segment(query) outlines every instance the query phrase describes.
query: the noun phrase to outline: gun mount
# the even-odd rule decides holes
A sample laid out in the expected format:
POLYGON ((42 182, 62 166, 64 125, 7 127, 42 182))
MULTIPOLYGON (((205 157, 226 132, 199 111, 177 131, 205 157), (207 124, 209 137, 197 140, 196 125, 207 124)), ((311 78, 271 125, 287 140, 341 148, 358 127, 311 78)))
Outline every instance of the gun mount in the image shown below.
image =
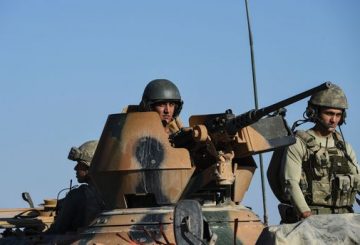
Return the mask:
POLYGON ((245 113, 235 116, 230 109, 223 113, 219 114, 201 115, 190 117, 190 127, 183 129, 177 133, 169 137, 174 147, 184 147, 188 148, 194 160, 197 170, 186 190, 193 191, 201 186, 195 179, 198 178, 202 180, 216 181, 216 185, 220 186, 233 185, 232 192, 232 200, 236 202, 240 202, 251 180, 252 175, 255 169, 255 165, 250 156, 256 154, 269 151, 295 143, 295 139, 284 118, 284 114, 279 112, 282 108, 305 98, 322 90, 327 89, 333 86, 329 81, 318 86, 286 99, 269 106, 256 110, 251 110, 245 113), (273 112, 274 114, 268 115, 273 112))

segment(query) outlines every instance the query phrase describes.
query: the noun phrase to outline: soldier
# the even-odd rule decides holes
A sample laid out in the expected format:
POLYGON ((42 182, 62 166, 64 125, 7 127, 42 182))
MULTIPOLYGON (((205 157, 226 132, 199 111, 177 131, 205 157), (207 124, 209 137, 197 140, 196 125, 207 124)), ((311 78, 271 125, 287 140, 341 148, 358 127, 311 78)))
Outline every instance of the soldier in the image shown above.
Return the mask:
POLYGON ((87 141, 78 148, 73 146, 69 152, 68 159, 78 162, 74 168, 76 172, 76 178, 81 185, 77 188, 71 190, 64 199, 59 212, 54 222, 46 233, 52 233, 61 234, 67 232, 74 232, 79 228, 88 225, 104 207, 104 205, 91 182, 88 173, 91 162, 98 143, 99 142, 94 140, 92 141, 87 141))
POLYGON ((358 163, 356 159, 355 153, 351 145, 344 141, 343 135, 336 131, 336 127, 344 123, 348 106, 346 96, 340 87, 334 85, 332 88, 319 92, 312 96, 308 102, 308 106, 305 113, 309 121, 315 123, 314 127, 306 131, 296 131, 296 143, 287 148, 285 161, 283 166, 284 180, 284 190, 285 196, 295 207, 297 217, 287 217, 288 220, 296 221, 310 216, 316 214, 353 213, 352 206, 354 202, 356 194, 360 186, 360 179, 358 163))
POLYGON ((145 88, 143 94, 142 99, 139 106, 141 111, 154 111, 158 112, 162 122, 165 128, 166 132, 170 134, 178 131, 182 127, 182 123, 178 117, 181 111, 183 103, 181 99, 180 93, 177 87, 174 83, 169 80, 165 79, 156 79, 149 82, 145 88))

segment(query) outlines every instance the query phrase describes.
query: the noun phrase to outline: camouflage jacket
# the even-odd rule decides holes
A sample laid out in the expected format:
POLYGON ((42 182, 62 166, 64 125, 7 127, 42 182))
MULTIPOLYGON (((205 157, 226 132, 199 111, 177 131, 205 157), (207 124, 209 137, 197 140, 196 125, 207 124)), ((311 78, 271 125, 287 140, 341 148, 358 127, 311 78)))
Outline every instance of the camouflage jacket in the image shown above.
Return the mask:
MULTIPOLYGON (((332 168, 328 161, 319 168, 323 172, 318 182, 312 180, 314 179, 309 179, 309 174, 305 173, 304 169, 312 169, 312 171, 316 171, 318 165, 315 160, 318 154, 320 163, 323 155, 330 159, 330 150, 333 149, 337 151, 339 155, 343 153, 335 147, 335 143, 332 136, 326 137, 320 137, 315 134, 313 130, 307 130, 305 134, 309 134, 313 140, 314 146, 319 148, 315 151, 309 149, 308 143, 303 139, 297 135, 297 140, 295 144, 288 147, 284 168, 285 188, 285 193, 299 212, 310 211, 309 204, 325 205, 329 205, 333 206, 328 198, 321 196, 320 199, 326 200, 330 202, 320 201, 316 199, 320 198, 314 198, 315 193, 311 193, 312 200, 308 200, 305 197, 304 189, 311 188, 312 192, 316 192, 316 197, 319 196, 318 193, 323 193, 327 195, 331 192, 333 174, 330 174, 332 168), (302 180, 306 180, 307 186, 303 187, 302 180), (306 167, 306 163, 311 163, 311 167, 306 167), (320 186, 327 190, 320 190, 320 186), (315 188, 316 184, 319 188, 315 188)), ((352 163, 348 163, 349 170, 345 177, 348 175, 358 176, 359 171, 355 153, 350 144, 346 143, 346 148, 352 163)), ((337 204, 336 206, 346 206, 350 204, 344 205, 337 204)), ((335 175, 333 180, 336 180, 335 175)))

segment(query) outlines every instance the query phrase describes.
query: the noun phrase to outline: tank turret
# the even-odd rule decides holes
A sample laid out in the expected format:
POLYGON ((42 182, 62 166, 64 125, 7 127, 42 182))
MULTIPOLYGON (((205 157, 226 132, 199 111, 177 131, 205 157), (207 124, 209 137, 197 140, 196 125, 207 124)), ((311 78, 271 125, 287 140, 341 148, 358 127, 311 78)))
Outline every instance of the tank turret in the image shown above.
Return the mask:
POLYGON ((229 109, 224 113, 192 116, 189 120, 189 126, 172 135, 168 135, 157 112, 140 112, 136 106, 129 106, 127 112, 109 115, 102 133, 89 170, 91 180, 105 204, 105 210, 93 220, 90 225, 81 229, 76 233, 58 236, 39 234, 35 236, 20 236, 14 235, 0 240, 0 244, 19 241, 28 244, 39 242, 75 244, 90 243, 119 244, 214 244, 219 240, 223 244, 255 244, 265 226, 254 211, 240 204, 250 184, 256 165, 252 155, 269 151, 292 144, 295 140, 284 118, 284 114, 276 113, 282 108, 321 90, 331 87, 331 83, 325 83, 317 87, 259 110, 254 110, 235 116, 229 109))
MULTIPOLYGON (((223 234, 222 229, 226 227, 227 235, 222 235, 221 240, 237 237, 234 241, 254 243, 264 226, 257 215, 240 204, 249 186, 256 167, 252 155, 277 149, 294 143, 295 139, 282 114, 267 115, 316 92, 332 86, 329 82, 260 110, 252 110, 236 117, 229 109, 225 113, 193 116, 189 118, 189 127, 169 136, 166 132, 156 112, 140 112, 133 106, 125 113, 110 115, 106 123, 90 169, 90 173, 108 209, 113 210, 126 209, 127 216, 138 217, 133 219, 136 224, 142 224, 158 231, 162 229, 163 235, 158 235, 157 239, 174 236, 177 243, 188 240, 210 242, 219 234, 223 234), (223 218, 223 226, 220 230, 216 228, 223 218), (250 232, 254 236, 247 237, 250 232)), ((105 215, 97 220, 98 226, 106 230, 113 226, 110 216, 105 215)), ((133 230, 131 235, 123 235, 129 239, 143 236, 133 230)), ((110 213, 120 217, 121 213, 110 213)))
POLYGON ((172 148, 159 117, 156 112, 131 112, 129 113, 114 114, 109 116, 105 126, 96 152, 90 169, 90 173, 104 200, 107 209, 145 207, 154 207, 163 205, 174 204, 178 201, 183 191, 195 169, 192 165, 189 153, 186 149, 180 148, 172 148))

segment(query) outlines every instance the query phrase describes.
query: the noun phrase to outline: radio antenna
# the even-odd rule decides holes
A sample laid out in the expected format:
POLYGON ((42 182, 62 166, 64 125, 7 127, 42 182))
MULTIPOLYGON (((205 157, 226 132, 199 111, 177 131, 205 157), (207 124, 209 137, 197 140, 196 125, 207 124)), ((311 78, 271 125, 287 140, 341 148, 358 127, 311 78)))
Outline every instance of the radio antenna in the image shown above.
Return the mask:
MULTIPOLYGON (((245 0, 246 12, 247 20, 248 32, 250 48, 251 58, 252 77, 253 79, 253 87, 254 95, 255 109, 258 109, 258 103, 257 90, 256 77, 255 64, 255 60, 253 48, 253 40, 250 21, 249 14, 248 6, 248 2, 249 1, 245 0)), ((266 226, 268 225, 268 220, 266 202, 265 187, 264 178, 264 174, 263 159, 262 154, 259 154, 260 169, 261 177, 262 196, 263 202, 263 207, 264 215, 263 219, 266 226)))

